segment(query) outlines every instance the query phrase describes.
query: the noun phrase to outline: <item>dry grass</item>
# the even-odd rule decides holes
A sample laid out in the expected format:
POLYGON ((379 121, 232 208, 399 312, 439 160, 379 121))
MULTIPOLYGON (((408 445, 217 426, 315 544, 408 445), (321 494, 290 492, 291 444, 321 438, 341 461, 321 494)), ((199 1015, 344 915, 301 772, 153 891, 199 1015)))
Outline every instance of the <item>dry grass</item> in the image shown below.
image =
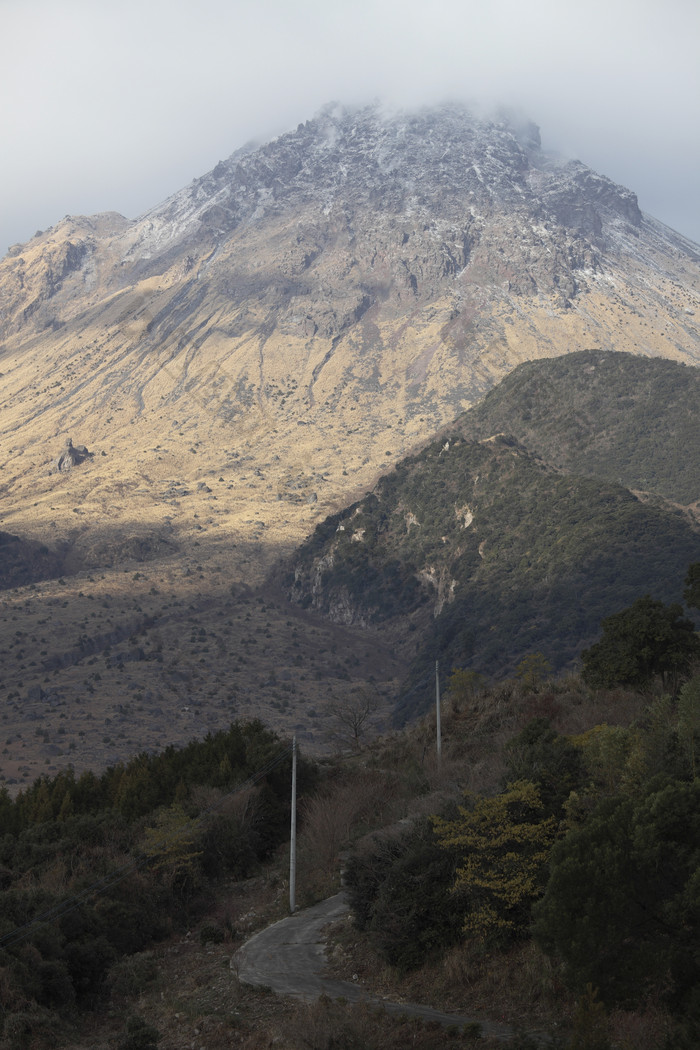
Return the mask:
POLYGON ((468 943, 452 948, 440 959, 428 962, 420 969, 403 975, 385 964, 373 949, 367 937, 359 932, 348 921, 337 925, 331 930, 335 946, 329 954, 330 972, 341 979, 351 979, 355 974, 365 987, 388 1000, 424 1003, 447 1012, 478 1017, 533 1030, 544 1030, 555 1016, 560 1023, 570 1017, 574 1005, 547 959, 533 943, 517 945, 504 952, 485 952, 478 944, 468 943))
MULTIPOLYGON (((4 776, 16 787, 67 766, 100 768, 140 750, 178 743, 255 712, 285 733, 297 727, 308 749, 319 748, 331 726, 324 704, 356 684, 382 683, 391 693, 398 671, 392 639, 325 626, 247 593, 324 518, 366 491, 380 475, 522 361, 598 345, 696 361, 696 321, 692 320, 697 274, 679 261, 680 280, 664 275, 671 258, 658 255, 657 286, 650 285, 648 258, 642 265, 632 250, 612 285, 584 282, 570 310, 545 297, 514 296, 486 287, 478 307, 459 304, 471 320, 461 336, 453 323, 455 289, 449 281, 407 306, 398 289, 360 321, 335 334, 307 336, 293 324, 288 304, 237 303, 214 281, 204 302, 191 300, 186 320, 168 312, 190 288, 192 259, 130 285, 119 260, 120 231, 71 218, 23 248, 26 271, 21 290, 15 284, 16 256, 1 263, 19 312, 36 294, 40 308, 3 342, 0 411, 1 529, 64 552, 65 579, 0 594, 0 751, 4 776), (101 259, 87 288, 78 270, 43 300, 53 252, 96 235, 101 259), (68 436, 95 456, 66 475, 51 469, 68 436), (145 660, 113 659, 121 652, 141 648, 145 660)), ((280 246, 298 235, 297 219, 315 229, 317 217, 303 207, 290 228, 286 217, 237 234, 219 261, 236 269, 244 255, 255 273, 277 273, 280 246)), ((306 305, 329 319, 350 294, 343 250, 329 249, 314 263, 325 275, 306 305)), ((300 300, 292 314, 306 315, 300 300)))
MULTIPOLYGON (((485 953, 478 945, 469 943, 452 948, 444 957, 402 977, 378 957, 366 937, 346 922, 337 924, 329 931, 334 945, 329 952, 329 972, 341 979, 351 979, 354 974, 366 988, 390 1001, 425 1003, 442 1010, 499 1022, 518 1030, 569 1037, 576 1026, 577 1001, 567 989, 551 960, 532 943, 516 945, 504 951, 485 953)), ((616 1010, 607 1016, 606 1027, 612 1045, 622 1050, 660 1050, 673 1028, 669 1015, 650 1003, 642 1012, 616 1010)))

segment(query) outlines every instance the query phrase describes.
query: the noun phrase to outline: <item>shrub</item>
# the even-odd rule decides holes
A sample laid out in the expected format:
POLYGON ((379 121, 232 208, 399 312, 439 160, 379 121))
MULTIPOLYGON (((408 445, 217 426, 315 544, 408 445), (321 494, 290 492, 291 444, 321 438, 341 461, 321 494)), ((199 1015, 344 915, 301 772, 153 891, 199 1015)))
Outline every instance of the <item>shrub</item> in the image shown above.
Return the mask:
POLYGON ((700 981, 700 961, 697 954, 696 934, 700 917, 700 781, 689 783, 675 782, 659 788, 653 781, 641 798, 617 797, 603 800, 582 827, 573 828, 553 847, 547 891, 534 910, 535 935, 543 948, 564 960, 572 984, 582 990, 590 981, 607 1004, 636 1005, 655 994, 679 1010, 690 1001, 700 981))
POLYGON ((529 927, 531 905, 542 893, 547 864, 555 832, 555 821, 552 816, 546 817, 537 787, 526 781, 518 781, 494 798, 467 795, 465 805, 459 807, 458 816, 452 820, 434 818, 436 837, 441 845, 457 857, 454 889, 461 894, 464 904, 463 921, 464 931, 483 941, 501 940, 524 936, 529 927))
POLYGON ((377 836, 349 860, 345 879, 356 923, 361 928, 367 930, 376 949, 389 964, 404 972, 420 966, 430 955, 441 954, 461 938, 462 911, 450 891, 455 875, 454 854, 440 847, 430 821, 423 820, 399 837, 377 836))
POLYGON ((200 928, 199 935, 200 943, 204 945, 210 943, 220 944, 225 940, 226 932, 218 923, 206 923, 200 928))
POLYGON ((148 951, 127 956, 121 959, 112 966, 107 975, 106 984, 113 997, 126 998, 134 997, 141 993, 150 982, 154 980, 157 975, 157 965, 153 952, 148 951))
POLYGON ((537 785, 545 811, 549 814, 560 813, 562 805, 572 791, 580 787, 586 779, 586 770, 580 749, 558 734, 545 718, 535 718, 530 721, 521 732, 510 740, 505 746, 506 768, 506 781, 527 780, 537 785))
POLYGON ((160 1033, 138 1016, 128 1018, 120 1041, 116 1050, 155 1050, 161 1038, 160 1033))

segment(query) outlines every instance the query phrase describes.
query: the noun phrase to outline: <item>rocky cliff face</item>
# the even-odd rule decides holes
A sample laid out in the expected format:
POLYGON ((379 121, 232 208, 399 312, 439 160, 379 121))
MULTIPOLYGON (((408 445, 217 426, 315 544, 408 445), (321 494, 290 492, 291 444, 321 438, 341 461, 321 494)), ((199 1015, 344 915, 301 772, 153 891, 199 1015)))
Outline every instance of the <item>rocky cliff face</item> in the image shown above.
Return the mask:
POLYGON ((13 453, 6 463, 5 502, 13 527, 40 530, 50 519, 59 533, 74 525, 75 490, 65 506, 59 480, 48 480, 49 444, 78 431, 97 457, 82 468, 81 516, 107 515, 115 522, 136 516, 150 529, 164 522, 163 494, 177 481, 196 496, 167 510, 168 525, 190 528, 195 504, 213 523, 230 527, 263 517, 292 538, 471 403, 520 361, 585 348, 618 349, 698 363, 699 358, 700 272, 697 248, 639 211, 635 195, 577 162, 553 159, 542 151, 536 126, 506 116, 479 120, 459 105, 410 114, 386 114, 378 106, 353 111, 334 105, 275 141, 237 153, 133 223, 115 214, 69 219, 11 251, 0 265, 0 316, 4 443, 13 453), (37 496, 33 513, 24 504, 28 488, 37 496))
POLYGON ((236 301, 252 298, 281 305, 290 298, 317 297, 323 264, 334 262, 326 278, 363 289, 361 310, 348 313, 347 322, 358 321, 367 308, 391 297, 395 304, 427 300, 445 292, 445 282, 458 277, 462 293, 472 285, 501 287, 519 293, 575 291, 577 271, 600 269, 599 252, 613 242, 617 224, 636 230, 643 224, 635 195, 575 162, 557 163, 541 152, 537 127, 474 119, 463 107, 451 106, 418 114, 387 117, 377 107, 353 112, 330 106, 308 123, 258 149, 238 152, 133 224, 111 215, 65 223, 39 239, 38 255, 17 246, 5 268, 2 323, 5 332, 25 326, 42 303, 52 300, 59 323, 68 302, 93 287, 100 270, 114 289, 178 268, 180 280, 208 280, 224 269, 236 301), (251 227, 286 242, 274 267, 217 258, 232 237, 239 250, 248 240, 251 227), (296 219, 294 231, 278 225, 296 219), (79 275, 83 287, 69 277, 79 275))

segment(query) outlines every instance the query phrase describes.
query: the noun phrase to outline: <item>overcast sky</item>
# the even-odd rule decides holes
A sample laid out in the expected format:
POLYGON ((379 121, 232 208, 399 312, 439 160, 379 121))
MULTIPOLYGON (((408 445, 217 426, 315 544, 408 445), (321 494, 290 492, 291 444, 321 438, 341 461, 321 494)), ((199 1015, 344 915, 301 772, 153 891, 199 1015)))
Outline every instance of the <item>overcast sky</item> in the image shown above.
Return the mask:
POLYGON ((132 219, 203 173, 250 139, 267 139, 309 118, 327 101, 357 103, 379 98, 405 106, 454 98, 519 105, 541 128, 543 146, 576 157, 638 193, 640 207, 700 243, 700 0, 0 0, 0 191, 0 251, 69 215, 116 210, 132 219))

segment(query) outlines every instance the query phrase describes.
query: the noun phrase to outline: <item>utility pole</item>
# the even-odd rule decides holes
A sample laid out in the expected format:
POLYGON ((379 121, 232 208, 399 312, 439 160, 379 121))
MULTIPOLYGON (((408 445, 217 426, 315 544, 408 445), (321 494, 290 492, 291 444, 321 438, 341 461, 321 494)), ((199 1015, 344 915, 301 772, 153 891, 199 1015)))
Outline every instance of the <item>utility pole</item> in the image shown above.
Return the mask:
POLYGON ((292 747, 292 776, 291 799, 291 824, 290 847, 290 861, 289 892, 290 912, 294 914, 295 908, 296 864, 296 791, 297 769, 297 755, 296 736, 294 736, 292 747))
POLYGON ((440 772, 441 760, 441 712, 440 695, 439 672, 439 663, 436 659, 435 667, 436 681, 436 726, 437 748, 437 764, 438 772, 440 772))

